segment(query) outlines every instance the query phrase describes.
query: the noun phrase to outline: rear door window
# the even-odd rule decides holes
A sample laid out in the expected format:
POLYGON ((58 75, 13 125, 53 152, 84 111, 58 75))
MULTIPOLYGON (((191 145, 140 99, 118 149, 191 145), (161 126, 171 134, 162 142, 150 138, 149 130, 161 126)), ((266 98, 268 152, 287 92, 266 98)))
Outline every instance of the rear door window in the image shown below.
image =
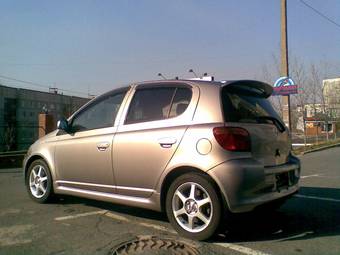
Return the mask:
POLYGON ((177 88, 176 91, 171 108, 170 112, 169 113, 169 117, 175 117, 182 114, 187 108, 191 100, 192 95, 192 91, 190 89, 186 88, 177 88))
POLYGON ((175 117, 183 113, 187 108, 190 102, 192 94, 191 89, 187 88, 167 87, 155 87, 151 88, 145 88, 137 89, 131 102, 125 122, 125 124, 130 124, 151 121, 161 120, 169 118, 175 117))

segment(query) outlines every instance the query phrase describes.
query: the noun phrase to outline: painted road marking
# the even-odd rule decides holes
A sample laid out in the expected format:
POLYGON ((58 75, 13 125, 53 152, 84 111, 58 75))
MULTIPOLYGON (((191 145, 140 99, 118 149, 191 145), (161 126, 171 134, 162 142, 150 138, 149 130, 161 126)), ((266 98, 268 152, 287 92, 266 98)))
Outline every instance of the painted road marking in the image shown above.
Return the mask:
POLYGON ((111 212, 108 212, 104 214, 106 216, 116 220, 128 222, 130 221, 129 219, 121 215, 115 214, 111 212))
POLYGON ((293 240, 299 238, 305 237, 309 235, 314 234, 314 231, 307 231, 305 232, 304 232, 300 234, 294 235, 289 237, 278 239, 276 239, 276 242, 286 241, 293 240))
POLYGON ((336 178, 340 178, 340 176, 328 176, 320 174, 316 174, 312 175, 302 176, 300 177, 301 179, 314 177, 323 178, 329 178, 333 179, 336 178))
MULTIPOLYGON (((235 251, 248 255, 270 255, 266 253, 265 253, 242 246, 234 244, 228 243, 211 243, 214 245, 221 246, 225 248, 228 248, 235 251)), ((170 233, 175 235, 179 234, 175 231, 163 226, 144 222, 141 222, 133 221, 133 223, 144 227, 151 228, 161 231, 170 233)), ((104 214, 104 215, 109 217, 115 219, 123 221, 132 221, 127 218, 123 216, 109 212, 108 212, 104 214)))
POLYGON ((239 245, 228 243, 212 243, 212 244, 226 248, 228 248, 235 251, 245 254, 250 255, 268 255, 270 254, 266 253, 260 251, 254 250, 250 248, 239 245))
POLYGON ((294 197, 302 198, 311 199, 320 200, 327 201, 336 202, 340 202, 340 200, 339 199, 327 198, 323 197, 309 196, 297 194, 298 195, 294 195, 294 197))
POLYGON ((31 243, 32 241, 31 239, 25 238, 29 236, 32 237, 32 234, 30 234, 31 230, 33 230, 34 226, 32 225, 13 225, 15 226, 5 227, 0 227, 0 247, 4 246, 17 245, 31 243))
POLYGON ((292 146, 306 146, 304 145, 309 146, 313 144, 307 143, 308 144, 300 143, 293 143, 292 146))
MULTIPOLYGON (((107 210, 98 210, 100 211, 95 211, 84 213, 55 218, 56 221, 60 221, 73 219, 94 215, 103 215, 116 220, 127 222, 131 222, 135 224, 137 224, 144 227, 151 228, 162 231, 170 233, 175 235, 179 235, 176 231, 169 229, 163 226, 144 222, 139 222, 132 220, 129 219, 121 215, 110 212, 107 210)), ((228 243, 211 243, 214 245, 220 246, 226 248, 248 255, 269 255, 269 254, 239 245, 228 243)))
POLYGON ((60 221, 72 219, 83 217, 89 216, 92 215, 104 214, 108 212, 107 210, 98 210, 100 211, 95 211, 84 213, 72 215, 60 217, 55 218, 56 221, 60 221))
POLYGON ((165 231, 176 235, 179 234, 175 231, 169 229, 163 226, 147 223, 142 222, 140 223, 136 223, 138 224, 145 227, 157 229, 155 230, 165 231))
POLYGON ((321 175, 317 174, 313 174, 315 175, 302 176, 300 177, 301 179, 313 177, 318 177, 321 175))

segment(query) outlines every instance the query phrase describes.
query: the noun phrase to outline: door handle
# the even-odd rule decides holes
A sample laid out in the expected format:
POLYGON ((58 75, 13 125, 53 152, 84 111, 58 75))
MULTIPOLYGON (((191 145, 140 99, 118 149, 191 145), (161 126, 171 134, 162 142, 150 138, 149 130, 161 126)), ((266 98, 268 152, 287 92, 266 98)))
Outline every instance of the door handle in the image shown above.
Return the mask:
POLYGON ((98 143, 97 145, 97 149, 100 151, 105 151, 110 145, 110 143, 108 142, 101 142, 103 143, 98 143))
POLYGON ((171 148, 173 144, 175 144, 177 141, 177 139, 172 137, 166 137, 158 139, 158 143, 159 143, 161 147, 166 148, 171 148))

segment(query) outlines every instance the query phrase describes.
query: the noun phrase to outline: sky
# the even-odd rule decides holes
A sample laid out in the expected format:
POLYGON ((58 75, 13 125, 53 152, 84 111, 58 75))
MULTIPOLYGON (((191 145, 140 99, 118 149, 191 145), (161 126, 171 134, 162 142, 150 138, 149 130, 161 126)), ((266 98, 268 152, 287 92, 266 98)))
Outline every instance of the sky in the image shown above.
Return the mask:
MULTIPOLYGON (((34 1, 0 0, 0 83, 5 85, 45 90, 44 88, 5 79, 1 75, 61 89, 77 91, 78 95, 99 94, 114 88, 138 81, 160 79, 156 74, 161 73, 168 78, 191 78, 190 68, 200 75, 206 72, 214 76, 218 80, 259 78, 264 65, 270 65, 273 55, 279 56, 280 44, 280 0, 174 0, 170 1, 156 0, 113 0, 89 1, 85 0, 51 1, 34 1)), ((334 68, 333 76, 340 76, 340 28, 321 17, 297 0, 288 0, 288 43, 290 53, 308 63, 322 61, 330 63, 334 68)), ((340 0, 303 0, 336 22, 340 24, 340 0)))

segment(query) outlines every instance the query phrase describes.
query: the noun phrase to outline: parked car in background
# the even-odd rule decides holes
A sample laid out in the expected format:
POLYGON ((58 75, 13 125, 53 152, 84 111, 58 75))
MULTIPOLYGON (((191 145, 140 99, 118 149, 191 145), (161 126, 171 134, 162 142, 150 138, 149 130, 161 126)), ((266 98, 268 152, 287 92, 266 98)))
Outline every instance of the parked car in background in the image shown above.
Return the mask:
POLYGON ((227 212, 237 213, 250 211, 258 206, 287 198, 298 191, 300 168, 299 160, 291 154, 291 144, 288 130, 272 107, 268 99, 272 92, 272 86, 259 81, 246 80, 219 82, 180 80, 168 80, 137 83, 130 86, 113 90, 95 98, 80 109, 67 120, 63 119, 58 122, 58 129, 39 140, 31 146, 24 160, 25 180, 28 192, 32 199, 40 203, 46 202, 56 194, 67 194, 166 212, 169 220, 175 229, 182 235, 193 239, 202 240, 210 238, 216 231, 227 212))

